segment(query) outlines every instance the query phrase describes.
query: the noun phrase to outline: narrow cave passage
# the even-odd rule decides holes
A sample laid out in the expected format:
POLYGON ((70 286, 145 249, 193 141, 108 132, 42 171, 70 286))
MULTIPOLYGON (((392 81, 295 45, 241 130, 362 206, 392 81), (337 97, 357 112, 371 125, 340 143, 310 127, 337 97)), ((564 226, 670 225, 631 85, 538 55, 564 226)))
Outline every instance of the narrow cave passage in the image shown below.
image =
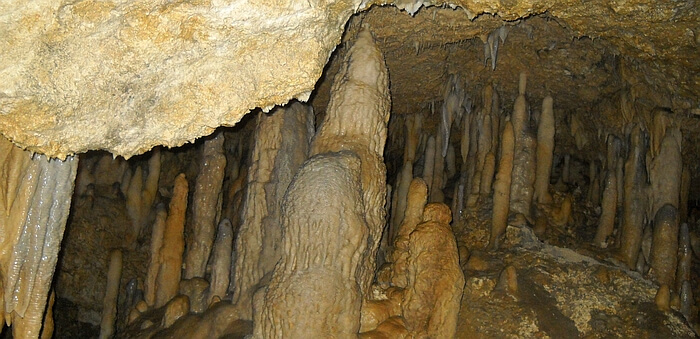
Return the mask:
POLYGON ((376 6, 349 19, 342 41, 331 57, 308 103, 294 101, 265 113, 255 109, 233 127, 219 127, 210 135, 178 148, 159 147, 128 160, 97 151, 80 154, 71 207, 53 283, 54 337, 134 337, 243 338, 360 336, 364 338, 453 337, 605 337, 609 336, 694 337, 697 331, 700 240, 697 137, 700 121, 695 115, 675 109, 681 96, 643 81, 647 65, 623 53, 610 41, 583 36, 549 13, 509 21, 486 14, 471 19, 464 10, 429 6, 410 16, 393 6, 376 6))

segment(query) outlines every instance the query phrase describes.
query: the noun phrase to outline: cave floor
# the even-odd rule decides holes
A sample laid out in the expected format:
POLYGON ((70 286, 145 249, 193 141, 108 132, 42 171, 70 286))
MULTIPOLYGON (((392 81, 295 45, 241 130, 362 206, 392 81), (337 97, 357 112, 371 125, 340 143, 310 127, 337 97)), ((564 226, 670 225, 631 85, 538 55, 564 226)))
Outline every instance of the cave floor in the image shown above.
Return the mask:
MULTIPOLYGON (((667 312, 658 311, 654 301, 658 286, 638 273, 624 268, 622 264, 613 258, 614 248, 602 250, 590 245, 598 223, 595 211, 583 202, 576 201, 569 224, 561 227, 549 226, 540 240, 529 227, 508 226, 504 243, 499 250, 490 252, 483 250, 488 243, 492 202, 484 201, 476 209, 465 214, 464 219, 453 226, 459 246, 468 248, 468 254, 460 250, 461 262, 466 282, 459 315, 458 338, 690 338, 697 336, 680 313, 674 310, 667 312), (511 278, 509 286, 505 268, 509 266, 514 267, 517 277, 511 278)), ((561 196, 556 196, 554 201, 561 200, 561 196)))

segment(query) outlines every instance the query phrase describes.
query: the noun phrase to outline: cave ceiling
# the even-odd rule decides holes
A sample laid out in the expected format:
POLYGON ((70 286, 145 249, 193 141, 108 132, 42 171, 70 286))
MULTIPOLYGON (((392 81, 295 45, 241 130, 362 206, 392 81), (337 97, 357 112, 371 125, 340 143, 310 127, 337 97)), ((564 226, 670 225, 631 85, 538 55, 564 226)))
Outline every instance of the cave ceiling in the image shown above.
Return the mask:
POLYGON ((494 83, 506 107, 513 101, 519 71, 529 73, 528 95, 534 108, 547 93, 555 97, 555 109, 589 116, 590 129, 622 125, 625 121, 616 112, 623 94, 644 114, 660 106, 684 119, 684 128, 694 129, 698 125, 694 116, 700 114, 699 8, 694 1, 455 1, 448 4, 398 0, 394 6, 358 1, 240 1, 229 3, 218 1, 48 1, 2 0, 0 11, 0 133, 26 149, 58 157, 100 148, 127 157, 147 151, 155 145, 178 146, 212 132, 217 127, 235 125, 249 110, 282 104, 295 97, 304 100, 317 88, 311 102, 321 112, 335 68, 332 51, 340 53, 359 25, 369 24, 385 56, 391 79, 393 114, 431 112, 440 102, 448 74, 460 74, 476 103, 481 86, 494 83), (495 70, 484 62, 484 43, 490 33, 506 25, 509 34, 499 48, 495 70))

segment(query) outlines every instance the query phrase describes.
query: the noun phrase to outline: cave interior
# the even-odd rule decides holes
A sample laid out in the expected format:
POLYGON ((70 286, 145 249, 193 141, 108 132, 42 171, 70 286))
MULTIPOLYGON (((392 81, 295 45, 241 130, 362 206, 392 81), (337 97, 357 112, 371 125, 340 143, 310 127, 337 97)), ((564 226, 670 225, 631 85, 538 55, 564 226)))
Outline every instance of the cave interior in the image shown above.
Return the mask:
MULTIPOLYGON (((243 338, 344 337, 381 338, 523 338, 696 337, 699 333, 700 277, 700 100, 697 7, 678 15, 676 39, 690 39, 669 52, 658 41, 671 31, 643 40, 629 27, 590 23, 585 15, 558 17, 554 10, 507 17, 486 13, 475 15, 457 6, 372 6, 351 16, 308 100, 294 100, 270 109, 253 109, 239 121, 179 147, 160 146, 127 158, 101 149, 79 153, 70 208, 41 324, 41 337, 72 338, 243 338)), ((0 338, 33 337, 12 326, 8 311, 0 338)))

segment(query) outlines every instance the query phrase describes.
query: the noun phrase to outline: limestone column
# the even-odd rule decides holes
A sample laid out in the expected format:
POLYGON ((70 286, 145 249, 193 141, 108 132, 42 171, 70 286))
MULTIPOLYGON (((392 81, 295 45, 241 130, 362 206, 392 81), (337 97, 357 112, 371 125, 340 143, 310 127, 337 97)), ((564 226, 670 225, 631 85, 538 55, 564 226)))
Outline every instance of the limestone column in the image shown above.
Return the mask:
POLYGON ((553 100, 551 96, 547 96, 543 101, 542 108, 542 112, 540 116, 538 128, 537 143, 537 172, 535 180, 535 186, 534 199, 541 204, 549 204, 552 198, 548 190, 549 186, 554 146, 555 126, 555 122, 553 112, 553 100))
POLYGON ((185 247, 184 232, 185 216, 187 208, 188 184, 186 177, 181 173, 175 180, 173 192, 163 233, 163 240, 159 255, 160 266, 156 278, 155 298, 154 305, 157 308, 165 305, 171 299, 177 295, 181 278, 184 247, 185 247))
POLYGON ((489 248, 496 249, 500 246, 501 239, 506 230, 509 211, 509 206, 514 153, 514 141, 513 128, 510 121, 506 121, 504 126, 503 133, 501 140, 501 157, 499 161, 499 166, 494 185, 493 208, 492 224, 489 244, 489 248))

